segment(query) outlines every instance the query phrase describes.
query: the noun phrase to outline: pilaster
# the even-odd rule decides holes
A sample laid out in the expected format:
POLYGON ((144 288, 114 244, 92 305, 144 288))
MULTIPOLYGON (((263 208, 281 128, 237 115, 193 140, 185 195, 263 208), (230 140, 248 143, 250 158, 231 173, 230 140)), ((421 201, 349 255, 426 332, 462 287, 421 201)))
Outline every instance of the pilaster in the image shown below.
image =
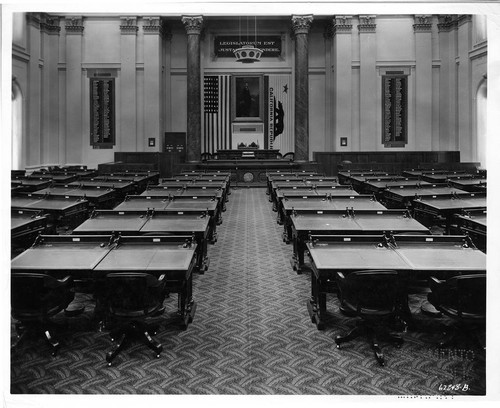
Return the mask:
POLYGON ((418 150, 432 150, 432 104, 428 102, 432 100, 433 93, 432 84, 432 15, 414 15, 415 54, 415 59, 416 63, 415 72, 415 123, 418 127, 414 130, 415 140, 415 148, 418 150))
POLYGON ((334 98, 335 119, 334 128, 334 150, 349 150, 352 143, 351 135, 352 121, 352 16, 335 16, 333 20, 333 46, 334 54, 333 58, 334 98), (347 137, 347 146, 340 146, 340 137, 347 137))
POLYGON ((120 150, 125 151, 141 151, 143 144, 137 144, 137 111, 136 107, 137 101, 136 64, 137 34, 139 29, 136 16, 128 16, 126 17, 120 17, 120 54, 121 69, 120 72, 120 85, 121 83, 120 96, 121 126, 120 137, 116 139, 120 150))
POLYGON ((360 15, 359 19, 358 32, 359 30, 360 64, 360 89, 362 93, 360 96, 360 110, 359 114, 360 120, 360 150, 373 151, 378 150, 381 138, 380 135, 381 130, 376 115, 377 110, 373 108, 381 104, 377 99, 377 82, 378 78, 376 68, 376 23, 375 16, 369 15, 360 15))
POLYGON ((157 16, 147 16, 143 18, 144 64, 144 120, 145 140, 141 142, 144 147, 144 151, 158 151, 160 143, 163 126, 162 119, 163 103, 161 83, 162 67, 162 40, 163 26, 161 18, 157 16), (155 138, 155 146, 149 147, 146 141, 150 138, 155 138))

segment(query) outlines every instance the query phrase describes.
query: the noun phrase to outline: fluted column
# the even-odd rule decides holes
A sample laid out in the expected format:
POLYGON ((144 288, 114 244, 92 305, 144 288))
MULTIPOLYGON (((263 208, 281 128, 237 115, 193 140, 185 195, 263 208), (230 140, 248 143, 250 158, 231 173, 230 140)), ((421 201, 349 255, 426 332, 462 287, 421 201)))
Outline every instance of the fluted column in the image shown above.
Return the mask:
POLYGON ((117 141, 117 146, 120 151, 141 151, 144 143, 138 143, 137 138, 137 110, 136 106, 137 96, 136 73, 136 55, 138 26, 137 17, 133 16, 128 16, 124 17, 120 17, 120 28, 121 82, 120 96, 121 122, 120 137, 117 141))
POLYGON ((185 27, 187 34, 187 125, 186 148, 186 160, 189 162, 195 162, 200 160, 201 152, 201 82, 200 59, 200 38, 203 22, 202 16, 183 16, 182 21, 185 27))
POLYGON ((416 150, 432 150, 432 105, 428 101, 432 100, 433 93, 432 58, 432 15, 414 15, 415 53, 415 83, 415 123, 417 127, 415 130, 415 146, 416 150))
POLYGON ((292 18, 292 27, 295 38, 295 160, 300 161, 309 161, 309 102, 308 59, 308 34, 313 19, 313 15, 294 15, 292 18))
POLYGON ((66 149, 65 164, 75 164, 82 163, 83 159, 84 149, 86 151, 90 142, 90 137, 83 134, 82 100, 83 102, 82 71, 83 39, 84 25, 82 16, 67 16, 65 20, 66 46, 66 112, 66 127, 65 125, 66 149))
POLYGON ((336 15, 333 20, 332 30, 333 38, 333 61, 334 71, 333 75, 334 103, 334 110, 333 115, 336 121, 333 125, 335 141, 333 145, 335 151, 350 150, 353 146, 352 133, 352 97, 353 93, 351 77, 352 77, 352 16, 348 15, 336 15), (349 147, 340 145, 340 138, 345 136, 349 147))
POLYGON ((381 139, 377 137, 377 120, 375 107, 379 103, 377 99, 377 90, 378 80, 376 66, 377 47, 376 46, 376 29, 375 16, 359 15, 359 23, 358 27, 360 48, 359 52, 360 56, 360 87, 361 93, 359 117, 360 117, 360 149, 366 151, 377 150, 381 139))

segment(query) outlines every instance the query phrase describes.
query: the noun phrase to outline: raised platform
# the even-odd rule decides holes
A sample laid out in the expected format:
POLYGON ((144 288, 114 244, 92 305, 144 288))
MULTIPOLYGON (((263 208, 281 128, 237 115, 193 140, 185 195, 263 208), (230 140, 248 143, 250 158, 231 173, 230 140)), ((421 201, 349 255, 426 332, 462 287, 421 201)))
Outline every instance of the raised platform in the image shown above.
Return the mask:
POLYGON ((317 171, 317 164, 313 162, 293 162, 280 159, 240 159, 236 160, 208 160, 204 162, 183 165, 183 171, 196 170, 201 170, 209 173, 218 171, 231 172, 231 184, 235 186, 262 187, 266 186, 267 180, 266 175, 268 171, 298 172, 305 171, 317 171))

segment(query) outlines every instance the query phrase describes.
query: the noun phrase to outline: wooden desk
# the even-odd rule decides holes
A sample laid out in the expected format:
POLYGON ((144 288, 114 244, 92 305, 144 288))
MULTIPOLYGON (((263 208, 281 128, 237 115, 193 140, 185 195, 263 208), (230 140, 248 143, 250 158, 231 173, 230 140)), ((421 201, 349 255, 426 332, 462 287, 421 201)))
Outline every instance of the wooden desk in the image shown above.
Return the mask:
POLYGON ((487 204, 486 195, 482 193, 465 193, 467 194, 453 195, 448 195, 424 197, 413 200, 413 207, 415 211, 415 217, 420 218, 430 217, 435 218, 441 216, 445 218, 446 232, 450 233, 451 220, 454 213, 461 213, 465 210, 486 210, 487 204))
MULTIPOLYGON (((443 236, 405 235, 394 237, 393 241, 384 237, 371 235, 357 236, 353 235, 345 236, 313 236, 306 245, 312 263, 311 284, 311 298, 308 302, 307 306, 312 322, 316 324, 318 329, 323 329, 326 312, 326 296, 334 285, 336 273, 341 272, 347 274, 354 271, 363 270, 389 269, 400 272, 405 280, 428 278, 434 276, 443 279, 464 273, 486 273, 486 255, 477 249, 469 246, 466 236, 443 236)), ((404 312, 409 313, 409 309, 404 312)))
POLYGON ((412 206, 412 202, 415 198, 422 197, 420 198, 443 196, 449 196, 453 194, 468 194, 468 192, 443 184, 430 184, 416 187, 401 185, 397 187, 386 189, 383 194, 388 206, 396 208, 407 208, 412 206))
POLYGON ((24 272, 46 273, 59 278, 70 275, 79 280, 91 281, 95 283, 97 301, 96 314, 98 319, 102 317, 99 305, 100 293, 99 294, 100 283, 109 272, 145 272, 157 276, 166 275, 167 291, 178 294, 178 311, 181 321, 181 326, 186 328, 193 318, 195 309, 195 303, 192 296, 192 271, 196 262, 195 254, 196 250, 196 243, 192 242, 190 237, 176 236, 166 237, 162 236, 154 237, 121 237, 117 240, 107 236, 87 235, 74 235, 56 236, 42 235, 32 247, 22 253, 11 261, 11 273, 24 272))
POLYGON ((45 232, 47 225, 47 218, 41 214, 41 211, 35 210, 11 209, 11 244, 12 248, 28 248, 39 234, 45 232))
POLYGON ((32 192, 32 196, 39 196, 50 195, 55 197, 59 197, 79 199, 84 199, 88 201, 90 206, 98 208, 111 208, 114 206, 116 198, 116 193, 114 189, 108 188, 105 189, 87 186, 82 187, 58 185, 57 185, 32 192))
POLYGON ((485 210, 467 210, 460 214, 454 214, 452 218, 452 224, 456 223, 461 233, 469 235, 477 248, 486 253, 487 245, 487 211, 485 210))
POLYGON ((81 222, 81 220, 87 217, 88 209, 88 201, 80 198, 68 197, 58 197, 49 195, 39 196, 28 193, 22 193, 11 198, 11 208, 16 210, 27 209, 41 211, 47 217, 48 223, 52 223, 55 227, 68 225, 68 226, 81 222))
POLYGON ((310 235, 376 235, 380 236, 388 234, 411 233, 417 233, 430 234, 429 229, 411 217, 408 211, 402 210, 364 210, 354 212, 334 210, 318 211, 312 210, 294 211, 290 217, 292 234, 293 247, 292 268, 300 273, 304 264, 304 252, 306 248, 305 244, 310 235))

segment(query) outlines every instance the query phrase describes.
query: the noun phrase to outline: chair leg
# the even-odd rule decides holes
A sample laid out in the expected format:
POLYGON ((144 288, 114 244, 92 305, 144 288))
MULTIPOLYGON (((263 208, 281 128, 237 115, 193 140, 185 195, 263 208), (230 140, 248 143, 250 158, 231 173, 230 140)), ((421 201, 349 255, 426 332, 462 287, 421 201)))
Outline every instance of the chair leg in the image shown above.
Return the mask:
POLYGON ((48 329, 47 328, 44 332, 45 337, 48 341, 52 348, 52 356, 56 356, 57 352, 59 349, 60 345, 58 341, 54 338, 48 329))
POLYGON ((124 346, 128 336, 126 332, 122 332, 119 341, 116 342, 113 348, 110 352, 108 352, 106 356, 106 360, 108 364, 108 366, 111 366, 111 364, 115 357, 120 353, 124 346))
POLYGON ((67 325, 56 324, 50 321, 46 321, 44 322, 33 322, 27 325, 20 323, 16 323, 16 332, 18 337, 14 344, 12 345, 11 349, 14 350, 18 348, 22 344, 26 338, 38 338, 42 337, 47 340, 52 350, 51 355, 56 356, 58 351, 60 347, 60 343, 53 335, 53 329, 58 329, 67 325))
POLYGON ((154 340, 151 336, 148 331, 144 331, 143 334, 145 342, 146 345, 152 350, 156 353, 156 357, 159 358, 160 354, 163 350, 163 348, 161 344, 154 340))
POLYGON ((343 336, 336 336, 335 340, 337 348, 341 348, 340 347, 341 344, 352 340, 358 337, 363 334, 363 330, 361 326, 356 326, 355 328, 350 331, 350 332, 343 336))
POLYGON ((374 332, 370 332, 369 337, 371 345, 372 348, 375 354, 375 356, 378 362, 381 366, 385 366, 385 362, 383 353, 381 347, 380 347, 376 336, 374 332))

